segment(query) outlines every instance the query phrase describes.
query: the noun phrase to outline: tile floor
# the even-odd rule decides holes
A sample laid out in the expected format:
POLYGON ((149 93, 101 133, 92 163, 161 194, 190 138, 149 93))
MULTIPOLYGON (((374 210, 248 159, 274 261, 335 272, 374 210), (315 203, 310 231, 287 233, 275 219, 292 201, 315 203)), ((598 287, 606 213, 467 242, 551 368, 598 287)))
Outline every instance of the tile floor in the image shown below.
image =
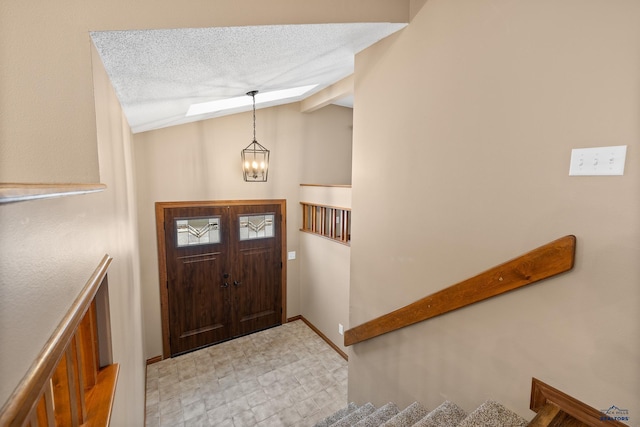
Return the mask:
POLYGON ((299 320, 277 327, 147 366, 146 427, 182 426, 248 427, 285 426, 309 426, 347 405, 347 362, 303 322, 299 320))

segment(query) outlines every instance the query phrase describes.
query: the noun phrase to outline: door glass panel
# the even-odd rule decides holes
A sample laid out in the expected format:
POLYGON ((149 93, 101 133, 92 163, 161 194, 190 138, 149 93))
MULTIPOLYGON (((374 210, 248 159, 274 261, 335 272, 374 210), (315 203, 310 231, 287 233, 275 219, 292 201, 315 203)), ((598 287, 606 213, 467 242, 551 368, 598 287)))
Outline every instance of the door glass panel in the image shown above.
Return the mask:
POLYGON ((177 241, 177 246, 182 247, 187 246, 220 243, 220 217, 200 218, 196 218, 176 219, 177 241))
POLYGON ((248 240, 266 238, 273 238, 275 234, 274 220, 274 216, 273 212, 268 214, 264 214, 241 216, 239 218, 239 232, 240 240, 248 240))

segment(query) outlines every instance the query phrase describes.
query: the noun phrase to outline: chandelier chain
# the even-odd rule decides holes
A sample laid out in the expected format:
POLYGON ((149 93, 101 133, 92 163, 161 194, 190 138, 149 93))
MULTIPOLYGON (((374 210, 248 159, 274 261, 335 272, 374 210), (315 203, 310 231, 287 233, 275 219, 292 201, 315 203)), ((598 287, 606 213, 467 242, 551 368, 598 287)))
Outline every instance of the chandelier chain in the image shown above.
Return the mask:
POLYGON ((253 141, 256 141, 256 117, 255 98, 255 93, 256 92, 252 93, 253 105, 253 141))

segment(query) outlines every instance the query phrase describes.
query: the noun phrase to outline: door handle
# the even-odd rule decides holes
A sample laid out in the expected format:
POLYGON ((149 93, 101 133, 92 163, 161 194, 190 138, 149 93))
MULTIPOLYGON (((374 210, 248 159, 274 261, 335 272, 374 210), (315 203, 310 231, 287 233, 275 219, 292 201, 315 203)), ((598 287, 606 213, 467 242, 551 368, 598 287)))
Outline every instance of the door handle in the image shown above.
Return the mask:
POLYGON ((238 281, 234 281, 233 283, 236 287, 242 283, 240 280, 240 282, 238 281))
POLYGON ((229 274, 227 273, 223 273, 223 278, 225 279, 224 283, 221 285, 219 286, 222 288, 227 288, 229 287, 229 283, 225 280, 228 279, 229 278, 229 274))

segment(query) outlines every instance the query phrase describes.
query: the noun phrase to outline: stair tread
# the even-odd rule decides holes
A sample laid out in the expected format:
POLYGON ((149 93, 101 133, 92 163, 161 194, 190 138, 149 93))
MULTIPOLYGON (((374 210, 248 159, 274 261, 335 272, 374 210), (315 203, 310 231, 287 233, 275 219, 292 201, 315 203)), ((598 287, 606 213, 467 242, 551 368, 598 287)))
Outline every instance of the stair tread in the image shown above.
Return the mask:
POLYGON ((414 402, 401 411, 394 402, 390 402, 377 409, 371 402, 359 406, 352 402, 314 425, 314 427, 524 427, 528 426, 528 421, 499 403, 492 400, 488 400, 467 415, 464 410, 451 401, 446 401, 430 412, 420 402, 414 402))
POLYGON ((488 400, 481 405, 475 410, 468 415, 465 419, 461 421, 458 427, 525 427, 529 423, 524 418, 511 411, 498 402, 488 400))
POLYGON ((383 424, 381 426, 388 427, 407 427, 411 426, 422 418, 427 415, 429 411, 421 404, 418 402, 414 402, 396 415, 383 424))
POLYGON ((466 412, 454 403, 447 400, 440 405, 415 424, 413 427, 456 427, 467 416, 466 412))
POLYGON ((353 427, 376 427, 387 421, 400 412, 399 409, 395 403, 390 402, 377 409, 372 413, 365 418, 357 422, 353 427))
POLYGON ((368 402, 346 416, 337 421, 330 426, 335 427, 350 427, 370 414, 374 412, 376 408, 372 403, 368 402))
POLYGON ((358 406, 354 402, 350 402, 347 406, 326 417, 315 424, 314 427, 329 427, 337 421, 343 418, 353 411, 357 410, 358 406))

